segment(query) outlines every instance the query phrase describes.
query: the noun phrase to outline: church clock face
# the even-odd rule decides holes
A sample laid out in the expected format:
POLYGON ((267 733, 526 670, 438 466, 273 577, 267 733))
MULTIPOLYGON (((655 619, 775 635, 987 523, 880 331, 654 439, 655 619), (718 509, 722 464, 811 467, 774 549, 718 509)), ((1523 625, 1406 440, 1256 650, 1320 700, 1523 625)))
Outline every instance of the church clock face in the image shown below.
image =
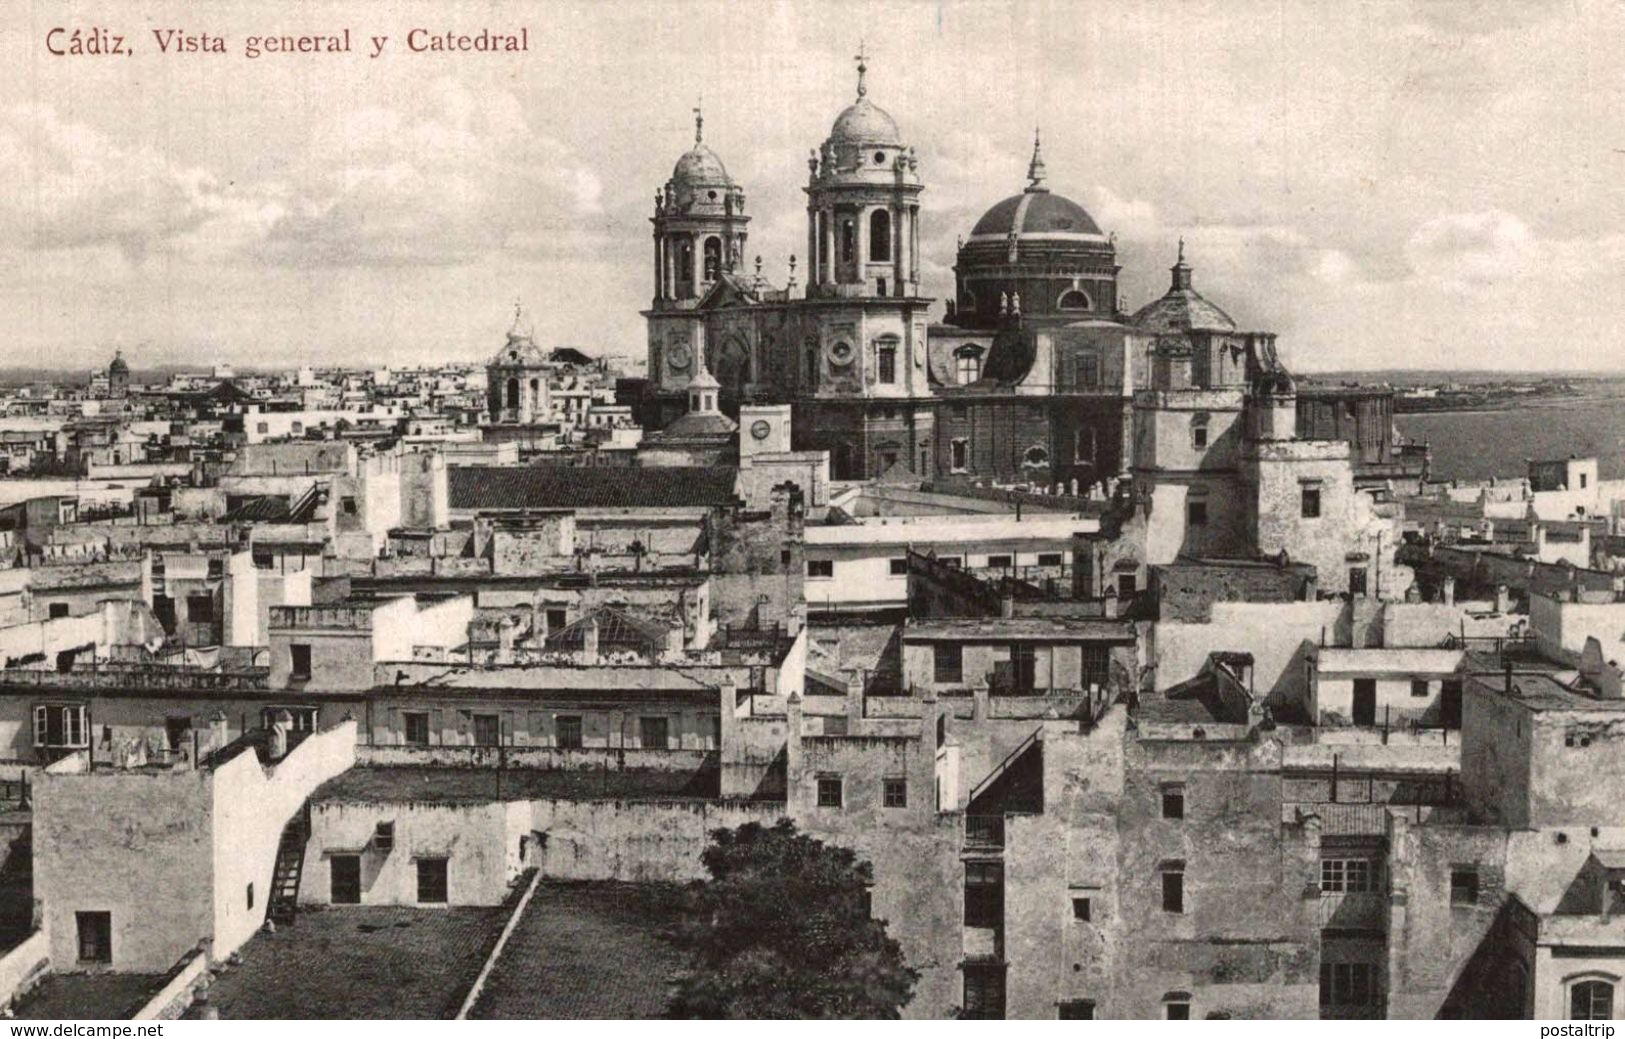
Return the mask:
POLYGON ((771 425, 765 420, 759 419, 752 424, 751 429, 752 436, 758 440, 764 440, 771 434, 771 425))
POLYGON ((680 344, 675 344, 668 349, 668 361, 671 368, 677 371, 687 370, 691 362, 691 358, 688 348, 680 344))
POLYGON ((831 364, 837 367, 846 367, 852 363, 854 356, 854 350, 850 343, 839 341, 829 347, 828 354, 831 364))

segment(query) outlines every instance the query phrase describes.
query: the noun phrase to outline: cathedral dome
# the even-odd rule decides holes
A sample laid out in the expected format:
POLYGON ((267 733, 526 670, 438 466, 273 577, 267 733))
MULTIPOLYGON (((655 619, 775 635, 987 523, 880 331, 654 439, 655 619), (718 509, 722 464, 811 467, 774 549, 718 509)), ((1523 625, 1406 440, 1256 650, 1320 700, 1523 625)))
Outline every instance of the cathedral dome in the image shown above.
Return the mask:
POLYGON ((720 158, 708 146, 697 142, 694 147, 679 158, 672 173, 672 181, 680 184, 697 185, 732 185, 731 180, 720 158))
POLYGON ((110 374, 129 373, 129 366, 122 357, 122 353, 118 352, 115 357, 109 365, 108 370, 110 374))
POLYGON ((885 111, 861 95, 856 102, 845 109, 834 122, 830 135, 830 142, 836 145, 847 144, 900 146, 902 142, 899 129, 894 119, 885 111))
POLYGON ((1072 235, 1097 239, 1104 238, 1101 229, 1083 207, 1069 199, 1042 188, 1035 188, 1005 199, 992 207, 981 217, 972 230, 972 237, 991 236, 1004 240, 1012 233, 1020 235, 1072 235))
POLYGON ((1237 325, 1223 310, 1196 292, 1192 286, 1191 267, 1184 261, 1182 240, 1177 261, 1171 271, 1173 276, 1170 288, 1164 296, 1148 304, 1133 315, 1130 323, 1140 330, 1155 333, 1181 333, 1193 330, 1231 332, 1236 331, 1237 325))

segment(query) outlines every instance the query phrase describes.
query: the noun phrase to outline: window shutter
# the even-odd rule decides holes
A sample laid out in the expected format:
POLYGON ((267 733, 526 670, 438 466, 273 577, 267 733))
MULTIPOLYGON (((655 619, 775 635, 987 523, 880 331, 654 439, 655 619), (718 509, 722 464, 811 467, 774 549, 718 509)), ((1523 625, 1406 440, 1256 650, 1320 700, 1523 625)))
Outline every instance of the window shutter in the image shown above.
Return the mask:
POLYGON ((514 732, 515 716, 512 710, 500 712, 500 733, 502 743, 511 745, 514 741, 514 732))
POLYGON ((48 731, 48 708, 42 704, 34 708, 34 745, 37 747, 45 745, 48 731))
POLYGON ((406 738, 401 712, 398 707, 389 707, 388 712, 387 723, 389 736, 376 741, 380 743, 388 743, 405 744, 406 738))
POLYGON ((436 745, 445 744, 443 711, 439 709, 434 709, 429 712, 430 716, 430 745, 436 745))
POLYGON ((542 744, 544 735, 547 731, 546 720, 546 713, 533 711, 528 714, 528 724, 527 743, 542 744))
POLYGON ((457 710, 457 731, 460 743, 465 743, 471 741, 470 731, 472 722, 472 712, 465 710, 457 710))

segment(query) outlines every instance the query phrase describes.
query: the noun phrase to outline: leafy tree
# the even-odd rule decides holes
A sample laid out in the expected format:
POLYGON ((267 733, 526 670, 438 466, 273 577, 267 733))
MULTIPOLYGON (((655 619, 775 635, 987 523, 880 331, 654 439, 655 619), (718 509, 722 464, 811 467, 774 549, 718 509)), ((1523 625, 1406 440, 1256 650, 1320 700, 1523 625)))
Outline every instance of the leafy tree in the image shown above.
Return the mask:
POLYGON ((887 935, 885 922, 870 919, 868 890, 873 870, 850 850, 831 846, 799 832, 787 818, 769 828, 752 822, 733 830, 716 829, 702 859, 712 879, 692 887, 690 910, 676 937, 691 950, 691 968, 679 981, 668 1010, 670 1017, 749 1019, 895 1018, 910 997, 919 974, 905 964, 898 943, 887 935))

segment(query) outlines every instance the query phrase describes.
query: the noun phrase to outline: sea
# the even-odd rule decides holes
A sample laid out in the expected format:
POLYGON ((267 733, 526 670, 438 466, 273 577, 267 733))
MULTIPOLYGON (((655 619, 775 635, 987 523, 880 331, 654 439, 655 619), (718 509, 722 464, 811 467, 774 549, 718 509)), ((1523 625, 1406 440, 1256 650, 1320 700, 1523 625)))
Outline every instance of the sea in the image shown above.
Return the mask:
POLYGON ((1528 460, 1597 456, 1602 479, 1625 478, 1625 398, 1541 404, 1520 409, 1396 414, 1395 425, 1402 436, 1431 445, 1433 478, 1443 480, 1479 481, 1494 478, 1526 476, 1528 460))

